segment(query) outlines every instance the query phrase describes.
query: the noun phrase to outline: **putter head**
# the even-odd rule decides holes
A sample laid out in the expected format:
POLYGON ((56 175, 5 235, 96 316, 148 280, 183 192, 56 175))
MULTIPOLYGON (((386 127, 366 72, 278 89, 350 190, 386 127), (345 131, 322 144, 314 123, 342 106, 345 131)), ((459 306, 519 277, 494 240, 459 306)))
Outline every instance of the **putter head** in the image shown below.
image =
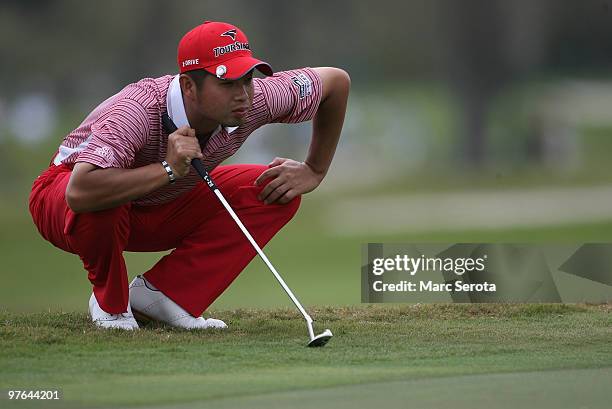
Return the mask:
POLYGON ((308 347, 321 347, 326 345, 328 341, 332 338, 333 334, 332 333, 328 328, 324 332, 316 336, 308 343, 308 347))

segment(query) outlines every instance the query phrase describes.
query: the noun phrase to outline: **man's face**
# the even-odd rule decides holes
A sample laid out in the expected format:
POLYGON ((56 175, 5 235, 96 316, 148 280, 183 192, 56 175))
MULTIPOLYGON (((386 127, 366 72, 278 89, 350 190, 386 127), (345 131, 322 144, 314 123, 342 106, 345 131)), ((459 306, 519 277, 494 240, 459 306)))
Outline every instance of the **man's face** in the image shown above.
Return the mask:
POLYGON ((207 75, 197 93, 197 112, 203 117, 221 124, 225 126, 238 126, 244 123, 246 116, 252 105, 253 97, 253 72, 251 71, 238 80, 222 80, 212 75, 207 75))

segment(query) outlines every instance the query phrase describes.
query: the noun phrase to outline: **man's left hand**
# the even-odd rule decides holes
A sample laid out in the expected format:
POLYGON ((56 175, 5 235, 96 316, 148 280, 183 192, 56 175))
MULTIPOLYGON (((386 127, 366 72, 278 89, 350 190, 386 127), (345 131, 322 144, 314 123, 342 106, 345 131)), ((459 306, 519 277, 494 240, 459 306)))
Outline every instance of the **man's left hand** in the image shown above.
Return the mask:
POLYGON ((287 203, 297 196, 312 191, 319 185, 322 180, 324 175, 316 172, 306 163, 284 158, 275 158, 268 166, 270 168, 263 172, 255 181, 255 185, 260 186, 268 179, 272 179, 258 195, 258 199, 264 201, 265 204, 271 204, 276 202, 282 204, 287 203))

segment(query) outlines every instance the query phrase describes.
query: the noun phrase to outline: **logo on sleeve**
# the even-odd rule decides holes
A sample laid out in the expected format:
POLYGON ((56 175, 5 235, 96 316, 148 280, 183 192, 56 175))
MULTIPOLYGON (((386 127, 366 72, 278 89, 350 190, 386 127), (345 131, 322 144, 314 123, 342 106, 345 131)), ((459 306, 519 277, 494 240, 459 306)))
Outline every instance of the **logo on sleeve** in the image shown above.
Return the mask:
POLYGON ((312 83, 310 79, 305 74, 301 73, 296 76, 292 77, 293 84, 298 88, 299 92, 299 98, 302 99, 312 94, 312 83))
POLYGON ((104 147, 99 147, 95 149, 95 154, 96 154, 102 157, 108 161, 108 162, 112 162, 114 158, 114 154, 111 148, 107 146, 102 146, 104 147))

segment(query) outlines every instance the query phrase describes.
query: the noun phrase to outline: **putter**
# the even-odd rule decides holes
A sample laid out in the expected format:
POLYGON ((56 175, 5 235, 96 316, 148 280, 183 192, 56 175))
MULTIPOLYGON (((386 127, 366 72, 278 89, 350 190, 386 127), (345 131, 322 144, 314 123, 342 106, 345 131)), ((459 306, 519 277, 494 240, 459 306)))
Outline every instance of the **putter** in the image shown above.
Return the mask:
MULTIPOLYGON (((190 162, 207 185, 217 197, 231 216, 246 237, 273 274, 284 290, 303 316, 306 321, 310 340, 307 345, 309 347, 323 347, 332 338, 333 334, 329 329, 315 336, 313 328, 313 320, 286 284, 262 250, 245 227, 224 197, 208 173, 200 159, 195 158, 190 162)), ((164 127, 169 134, 176 131, 177 127, 167 113, 162 114, 162 123, 164 127)))

